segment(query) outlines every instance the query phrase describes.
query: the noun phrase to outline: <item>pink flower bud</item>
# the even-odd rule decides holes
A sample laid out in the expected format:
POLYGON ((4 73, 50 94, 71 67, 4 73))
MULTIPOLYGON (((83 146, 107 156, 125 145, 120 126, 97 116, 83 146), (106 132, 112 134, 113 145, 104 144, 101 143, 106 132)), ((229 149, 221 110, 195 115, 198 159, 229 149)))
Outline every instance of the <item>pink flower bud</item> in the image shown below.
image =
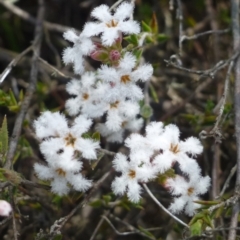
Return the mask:
POLYGON ((117 50, 112 50, 109 54, 109 59, 112 61, 118 61, 120 59, 121 55, 119 51, 117 50))
POLYGON ((12 211, 12 207, 11 206, 8 202, 4 200, 0 200, 0 216, 7 216, 5 217, 9 216, 12 211))
POLYGON ((108 55, 107 51, 103 50, 97 50, 93 51, 90 55, 90 57, 94 60, 103 62, 108 60, 108 55))

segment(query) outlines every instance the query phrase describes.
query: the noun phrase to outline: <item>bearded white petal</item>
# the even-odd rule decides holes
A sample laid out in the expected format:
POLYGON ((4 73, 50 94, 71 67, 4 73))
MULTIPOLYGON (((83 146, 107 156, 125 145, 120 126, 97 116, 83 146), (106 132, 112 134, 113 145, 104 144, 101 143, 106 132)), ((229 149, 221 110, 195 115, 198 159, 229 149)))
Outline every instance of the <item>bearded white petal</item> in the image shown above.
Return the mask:
POLYGON ((71 131, 74 135, 78 136, 82 136, 81 135, 89 130, 92 124, 92 120, 83 115, 81 115, 76 118, 75 117, 74 123, 71 129, 71 131))
POLYGON ((186 204, 186 199, 185 199, 181 197, 177 197, 179 198, 174 198, 174 200, 171 204, 168 209, 173 213, 176 214, 180 213, 184 208, 186 204))
POLYGON ((74 190, 84 192, 87 191, 92 185, 92 181, 90 180, 85 179, 81 174, 79 174, 67 173, 66 178, 68 181, 73 187, 73 189, 76 189, 74 190))
POLYGON ((131 75, 133 79, 135 82, 139 80, 141 80, 143 82, 147 81, 148 80, 149 80, 153 73, 153 68, 150 64, 146 64, 144 65, 139 67, 134 71, 133 71, 131 75))
POLYGON ((141 188, 137 181, 131 181, 128 185, 127 195, 130 201, 136 203, 138 203, 141 197, 140 195, 141 193, 141 188))
POLYGON ((39 178, 43 180, 48 180, 54 177, 54 174, 52 169, 46 166, 36 163, 34 165, 34 169, 38 177, 39 178))
POLYGON ((119 172, 123 172, 126 173, 128 171, 129 167, 129 161, 128 163, 127 158, 124 154, 120 153, 117 153, 113 161, 113 166, 115 170, 119 172))
POLYGON ((66 195, 69 191, 70 190, 68 186, 67 185, 67 180, 63 177, 56 177, 51 183, 51 191, 56 194, 60 196, 66 195))
POLYGON ((67 30, 66 33, 65 31, 63 35, 64 39, 65 39, 71 42, 75 43, 78 39, 79 38, 75 32, 74 30, 67 30))
POLYGON ((91 16, 95 18, 100 21, 105 22, 110 21, 112 18, 112 16, 110 12, 109 11, 109 7, 107 5, 103 4, 93 9, 92 13, 91 11, 91 16))
POLYGON ((114 194, 119 195, 123 195, 126 190, 127 184, 126 179, 122 176, 120 177, 116 177, 112 183, 112 185, 111 186, 114 193, 114 194))
POLYGON ((124 2, 121 4, 120 4, 116 10, 115 15, 114 13, 114 18, 118 19, 119 20, 125 20, 126 18, 130 18, 133 13, 134 7, 134 5, 130 3, 124 2))
POLYGON ((191 154, 194 155, 202 153, 203 149, 203 147, 199 139, 198 139, 194 137, 190 137, 184 141, 181 142, 180 145, 181 150, 183 151, 191 154))

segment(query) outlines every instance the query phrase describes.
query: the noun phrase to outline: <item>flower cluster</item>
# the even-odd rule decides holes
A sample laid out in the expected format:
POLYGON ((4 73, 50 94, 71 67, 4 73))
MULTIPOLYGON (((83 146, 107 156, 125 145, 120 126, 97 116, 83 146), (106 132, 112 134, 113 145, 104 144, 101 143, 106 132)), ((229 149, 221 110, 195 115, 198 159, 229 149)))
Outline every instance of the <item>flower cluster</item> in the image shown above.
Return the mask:
POLYGON ((60 195, 68 193, 70 189, 67 183, 70 183, 75 190, 84 191, 88 189, 91 185, 91 181, 84 178, 81 173, 82 165, 83 165, 81 159, 84 158, 90 160, 97 158, 96 149, 99 148, 99 143, 90 139, 81 137, 90 128, 92 121, 83 116, 76 117, 71 127, 69 127, 66 118, 58 112, 54 113, 47 111, 42 114, 34 123, 36 134, 37 137, 41 140, 40 149, 48 165, 46 166, 36 163, 34 168, 39 178, 43 180, 51 180, 52 191, 60 195))
POLYGON ((132 19, 133 7, 131 3, 123 2, 112 15, 110 10, 105 4, 94 9, 91 15, 97 21, 86 23, 81 34, 77 35, 72 29, 64 33, 64 38, 73 43, 72 47, 66 48, 63 53, 63 60, 65 64, 72 64, 76 77, 67 84, 66 89, 71 96, 66 103, 66 110, 73 119, 71 125, 62 113, 44 112, 34 124, 36 135, 41 141, 40 149, 48 165, 35 164, 34 168, 39 178, 43 180, 51 180, 52 192, 62 195, 67 194, 70 190, 69 186, 78 191, 86 191, 91 185, 91 180, 87 180, 81 173, 83 165, 82 159, 92 160, 97 158, 96 151, 99 147, 99 143, 88 137, 84 137, 92 125, 92 119, 97 119, 95 127, 98 132, 109 141, 122 143, 124 139, 124 130, 134 132, 125 141, 125 146, 130 149, 129 157, 121 153, 117 153, 113 162, 113 167, 117 172, 121 172, 121 176, 115 178, 112 184, 113 193, 121 195, 126 193, 131 202, 139 202, 141 193, 141 183, 146 183, 161 177, 165 179, 161 184, 171 193, 174 199, 169 208, 174 214, 183 211, 192 216, 198 206, 194 201, 209 188, 210 180, 208 176, 202 178, 200 167, 194 157, 202 152, 203 148, 198 138, 190 137, 183 141, 179 139, 180 133, 178 127, 172 124, 165 126, 160 122, 152 122, 146 128, 145 137, 137 133, 143 125, 143 119, 138 118, 140 111, 140 101, 144 96, 142 90, 138 84, 149 80, 154 72, 151 64, 141 64, 134 52, 122 47, 123 34, 138 34, 140 30, 139 24, 132 19), (86 71, 83 60, 88 57, 101 62, 100 68, 95 71, 86 71), (174 171, 177 165, 181 172, 174 171), (170 171, 175 172, 170 176, 166 173, 170 171))
POLYGON ((139 65, 136 56, 132 53, 122 49, 121 43, 123 34, 138 34, 140 31, 139 23, 130 19, 133 13, 133 5, 125 2, 118 7, 113 15, 111 13, 109 9, 106 5, 102 5, 94 9, 90 15, 99 21, 86 23, 82 32, 79 36, 72 30, 67 31, 64 35, 65 39, 73 42, 73 46, 65 49, 63 55, 64 64, 72 63, 74 67, 74 72, 81 75, 81 78, 74 78, 67 86, 67 92, 72 96, 67 102, 65 106, 70 116, 75 116, 82 113, 90 118, 97 118, 104 117, 105 121, 96 125, 96 129, 109 141, 122 142, 125 129, 132 131, 137 131, 141 128, 143 121, 136 116, 140 113, 139 100, 143 99, 143 94, 141 89, 137 84, 139 81, 144 82, 150 79, 154 70, 150 64, 139 65), (85 72, 83 56, 88 56, 103 63, 95 73, 91 72, 85 72), (100 42, 92 39, 93 36, 97 36, 101 33, 100 42))
POLYGON ((112 188, 115 194, 123 194, 126 192, 130 200, 137 203, 140 199, 141 188, 140 183, 145 183, 155 178, 160 175, 164 175, 169 169, 174 169, 174 166, 177 162, 181 171, 181 175, 177 174, 172 178, 167 176, 163 186, 174 196, 174 200, 169 209, 174 213, 178 213, 183 210, 189 215, 193 215, 196 209, 199 205, 194 203, 194 200, 197 200, 199 195, 206 193, 210 184, 210 177, 201 177, 200 168, 194 157, 202 152, 202 147, 200 142, 197 138, 191 137, 182 142, 179 138, 180 133, 178 127, 172 124, 165 126, 160 122, 151 122, 146 128, 146 136, 144 137, 138 134, 132 134, 126 139, 125 144, 130 150, 129 159, 124 155, 118 152, 113 163, 116 171, 122 172, 121 176, 116 178, 112 184, 112 188))

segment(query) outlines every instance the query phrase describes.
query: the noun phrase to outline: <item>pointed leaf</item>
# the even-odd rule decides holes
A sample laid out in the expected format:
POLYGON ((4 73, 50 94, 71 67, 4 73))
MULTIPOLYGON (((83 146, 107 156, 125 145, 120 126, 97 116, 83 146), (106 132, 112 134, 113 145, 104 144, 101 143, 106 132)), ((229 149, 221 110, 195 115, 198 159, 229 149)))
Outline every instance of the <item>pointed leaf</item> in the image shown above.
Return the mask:
POLYGON ((159 102, 158 96, 153 86, 150 84, 149 87, 150 92, 151 96, 156 103, 160 103, 159 102))
POLYGON ((202 231, 202 227, 203 221, 199 219, 200 220, 197 220, 194 224, 193 223, 190 227, 191 236, 200 236, 202 231))
POLYGON ((150 24, 150 28, 151 26, 152 33, 157 34, 158 32, 158 25, 157 18, 155 13, 153 13, 152 18, 150 24))
POLYGON ((142 28, 144 32, 152 32, 152 30, 150 26, 146 23, 143 21, 142 22, 142 28))
POLYGON ((1 129, 0 130, 0 135, 1 149, 0 153, 1 153, 5 156, 8 150, 8 136, 7 121, 6 116, 4 116, 4 117, 1 129))

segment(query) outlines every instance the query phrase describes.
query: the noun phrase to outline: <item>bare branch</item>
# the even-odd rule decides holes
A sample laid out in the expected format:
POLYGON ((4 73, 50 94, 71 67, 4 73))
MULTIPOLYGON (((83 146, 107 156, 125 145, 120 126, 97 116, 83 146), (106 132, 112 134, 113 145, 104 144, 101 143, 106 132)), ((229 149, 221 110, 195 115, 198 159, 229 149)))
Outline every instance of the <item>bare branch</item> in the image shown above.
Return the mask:
MULTIPOLYGON (((234 95, 235 105, 234 103, 235 111, 235 126, 236 136, 237 158, 237 176, 235 188, 235 194, 239 193, 240 185, 240 59, 239 56, 236 60, 235 67, 234 72, 235 70, 235 91, 234 95)), ((239 0, 231 0, 231 9, 232 27, 233 37, 234 51, 237 51, 239 49, 240 41, 240 35, 239 14, 239 0)), ((239 205, 239 201, 237 201, 234 206, 233 208, 230 227, 234 229, 229 231, 228 240, 235 240, 236 238, 236 228, 238 223, 239 205)))
POLYGON ((183 42, 186 40, 194 40, 199 38, 200 37, 212 34, 222 34, 230 32, 230 30, 228 27, 227 29, 219 30, 211 30, 196 34, 189 36, 183 35, 181 39, 182 43, 183 42))
MULTIPOLYGON (((37 24, 37 19, 36 19, 28 13, 15 5, 7 1, 1 0, 0 0, 0 4, 2 5, 14 14, 23 19, 35 25, 37 24)), ((59 24, 51 23, 47 21, 44 21, 44 28, 45 26, 48 30, 60 32, 64 32, 70 29, 74 29, 72 27, 64 26, 59 24)), ((81 32, 75 29, 76 34, 81 32)))
POLYGON ((149 188, 148 188, 146 184, 143 184, 144 189, 145 189, 148 194, 157 205, 165 212, 169 215, 175 220, 182 225, 187 228, 189 228, 189 226, 181 220, 174 215, 162 205, 152 193, 149 188))
POLYGON ((15 58, 11 61, 5 69, 0 76, 0 84, 2 83, 11 71, 13 67, 15 67, 19 61, 20 61, 22 57, 28 53, 28 52, 32 50, 32 46, 31 46, 26 49, 15 58))
POLYGON ((12 135, 10 141, 9 148, 5 165, 5 168, 10 169, 11 169, 12 165, 12 161, 16 150, 19 137, 21 132, 23 120, 24 120, 26 113, 30 104, 30 102, 35 91, 36 84, 38 72, 38 67, 37 63, 41 45, 42 35, 42 26, 44 15, 44 4, 43 0, 39 0, 39 9, 38 13, 37 22, 35 29, 35 34, 33 43, 32 48, 34 53, 32 59, 32 64, 31 68, 29 85, 27 89, 25 97, 22 103, 20 111, 15 122, 12 135))

